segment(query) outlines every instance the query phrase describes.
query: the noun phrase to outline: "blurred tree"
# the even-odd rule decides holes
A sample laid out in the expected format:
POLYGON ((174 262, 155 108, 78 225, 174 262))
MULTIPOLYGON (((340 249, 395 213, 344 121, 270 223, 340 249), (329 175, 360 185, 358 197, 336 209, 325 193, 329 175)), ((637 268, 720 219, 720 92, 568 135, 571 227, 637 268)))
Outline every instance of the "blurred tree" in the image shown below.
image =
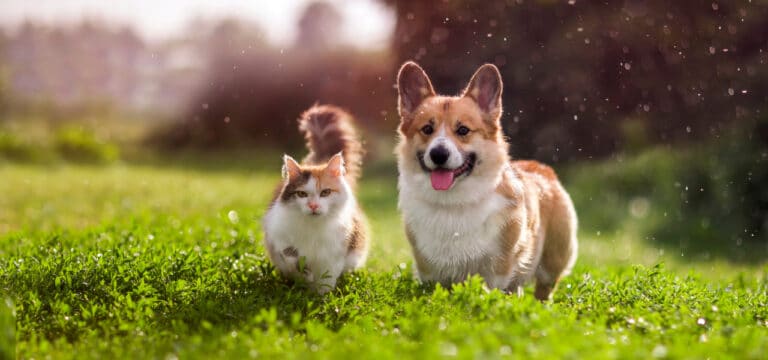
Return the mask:
MULTIPOLYGON (((156 141, 169 146, 194 146, 213 147, 247 145, 280 146, 286 152, 303 141, 297 132, 296 120, 301 112, 316 102, 330 102, 349 109, 363 120, 377 118, 394 104, 391 82, 394 66, 388 57, 380 54, 368 54, 342 48, 316 47, 317 43, 290 48, 276 49, 263 42, 263 35, 234 20, 214 25, 210 36, 199 45, 209 56, 205 69, 206 79, 181 116, 180 121, 158 135, 156 141)), ((311 31, 316 26, 324 27, 328 20, 308 22, 305 15, 297 25, 305 31, 311 31)), ((306 13, 326 14, 325 5, 318 7, 310 5, 306 13)), ((310 41, 307 36, 298 41, 310 41)))
POLYGON ((333 5, 324 1, 314 1, 305 8, 298 24, 298 36, 296 42, 298 48, 314 51, 328 49, 337 44, 340 33, 342 21, 342 16, 333 5))
POLYGON ((98 22, 84 21, 75 25, 63 26, 51 26, 30 22, 24 23, 6 39, 4 49, 0 55, 0 62, 7 72, 8 90, 21 102, 29 103, 31 108, 35 107, 34 103, 50 102, 60 107, 77 107, 84 103, 94 102, 109 103, 122 108, 134 108, 146 82, 146 74, 152 74, 158 62, 147 61, 152 52, 130 28, 114 28, 98 22))
POLYGON ((480 63, 491 62, 500 67, 505 81, 505 129, 511 137, 513 155, 531 156, 552 162, 571 157, 603 156, 622 149, 624 145, 623 129, 635 129, 648 135, 648 142, 671 142, 718 136, 722 129, 737 120, 754 116, 768 109, 768 82, 763 81, 768 75, 768 3, 751 1, 719 2, 618 1, 600 2, 572 0, 568 1, 382 0, 396 8, 397 22, 393 43, 399 62, 412 59, 423 65, 440 91, 457 93, 480 63), (624 120, 639 121, 642 126, 621 127, 624 120))
MULTIPOLYGON (((6 65, 2 62, 0 62, 0 123, 4 120, 5 116, 8 111, 8 105, 9 92, 7 81, 7 72, 6 65)), ((4 30, 0 28, 0 59, 5 58, 5 51, 7 40, 6 34, 4 30)))

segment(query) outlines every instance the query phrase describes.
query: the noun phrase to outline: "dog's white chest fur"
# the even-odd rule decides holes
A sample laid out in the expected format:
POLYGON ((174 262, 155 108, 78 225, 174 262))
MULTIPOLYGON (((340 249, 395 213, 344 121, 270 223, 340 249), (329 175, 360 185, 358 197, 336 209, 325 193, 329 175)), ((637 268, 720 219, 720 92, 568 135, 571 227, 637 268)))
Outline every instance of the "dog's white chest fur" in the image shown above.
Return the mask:
POLYGON ((428 281, 451 282, 461 281, 471 274, 479 274, 487 277, 491 274, 492 258, 501 252, 500 245, 501 232, 508 220, 503 210, 510 205, 510 200, 493 191, 477 195, 477 201, 457 205, 435 204, 422 194, 418 194, 402 181, 399 202, 401 211, 413 239, 414 245, 431 266, 432 270, 429 274, 419 274, 422 280, 428 281))

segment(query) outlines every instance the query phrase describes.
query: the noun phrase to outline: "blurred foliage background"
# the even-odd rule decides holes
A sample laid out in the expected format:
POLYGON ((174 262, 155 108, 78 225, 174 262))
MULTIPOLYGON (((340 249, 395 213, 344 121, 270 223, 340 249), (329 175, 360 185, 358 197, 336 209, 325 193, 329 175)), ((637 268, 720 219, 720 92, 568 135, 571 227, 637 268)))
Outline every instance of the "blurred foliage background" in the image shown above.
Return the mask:
POLYGON ((378 9, 395 23, 387 43, 362 48, 340 41, 345 2, 307 1, 295 21, 296 35, 290 43, 276 44, 267 39, 265 26, 236 17, 193 19, 181 35, 161 40, 144 38, 136 29, 93 18, 61 25, 30 20, 0 30, 0 160, 6 164, 27 163, 49 166, 63 162, 98 164, 145 162, 168 164, 174 161, 156 160, 192 153, 206 159, 229 156, 234 150, 261 159, 284 152, 303 152, 295 121, 301 111, 316 102, 337 104, 354 112, 364 132, 369 152, 369 175, 392 180, 396 177, 392 152, 397 121, 395 75, 399 65, 409 58, 420 63, 430 75, 439 93, 458 94, 478 65, 489 61, 499 67, 504 77, 504 126, 514 158, 534 158, 559 167, 579 209, 583 234, 644 241, 704 259, 719 257, 734 261, 765 262, 768 247, 768 2, 760 0, 698 2, 542 0, 431 0, 427 1, 378 0, 378 9))

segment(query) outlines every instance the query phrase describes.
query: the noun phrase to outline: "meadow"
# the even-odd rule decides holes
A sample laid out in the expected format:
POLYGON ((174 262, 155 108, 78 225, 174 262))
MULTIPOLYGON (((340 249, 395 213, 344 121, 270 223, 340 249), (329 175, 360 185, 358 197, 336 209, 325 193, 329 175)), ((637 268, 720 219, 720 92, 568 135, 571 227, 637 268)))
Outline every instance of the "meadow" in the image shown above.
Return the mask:
MULTIPOLYGON (((483 290, 481 278, 474 278, 449 290, 416 282, 412 276, 410 253, 396 208, 395 166, 390 158, 367 167, 359 198, 370 220, 374 241, 367 269, 345 276, 336 290, 322 297, 282 281, 264 256, 259 222, 279 177, 279 156, 256 156, 246 151, 229 154, 187 154, 97 165, 63 161, 43 164, 8 162, 0 164, 0 284, 4 302, 0 303, 2 357, 33 358, 327 358, 331 357, 402 358, 449 356, 464 358, 495 358, 520 356, 542 358, 764 358, 768 343, 768 276, 763 246, 740 245, 737 253, 754 256, 723 256, 644 237, 643 226, 662 214, 653 197, 616 198, 605 195, 616 164, 594 163, 561 169, 581 216, 580 257, 573 275, 564 279, 551 302, 541 303, 532 298, 530 286, 523 298, 483 290)), ((621 172, 649 161, 640 157, 624 163, 621 172)))

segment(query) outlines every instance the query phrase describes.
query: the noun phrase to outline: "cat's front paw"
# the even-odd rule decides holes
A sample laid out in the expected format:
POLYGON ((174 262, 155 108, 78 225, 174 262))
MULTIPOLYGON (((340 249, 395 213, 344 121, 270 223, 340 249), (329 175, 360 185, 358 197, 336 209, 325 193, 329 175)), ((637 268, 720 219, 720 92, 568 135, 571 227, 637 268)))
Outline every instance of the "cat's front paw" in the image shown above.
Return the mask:
POLYGON ((317 280, 317 282, 312 283, 314 284, 314 289, 318 294, 323 295, 329 292, 335 288, 337 279, 325 278, 317 280))

